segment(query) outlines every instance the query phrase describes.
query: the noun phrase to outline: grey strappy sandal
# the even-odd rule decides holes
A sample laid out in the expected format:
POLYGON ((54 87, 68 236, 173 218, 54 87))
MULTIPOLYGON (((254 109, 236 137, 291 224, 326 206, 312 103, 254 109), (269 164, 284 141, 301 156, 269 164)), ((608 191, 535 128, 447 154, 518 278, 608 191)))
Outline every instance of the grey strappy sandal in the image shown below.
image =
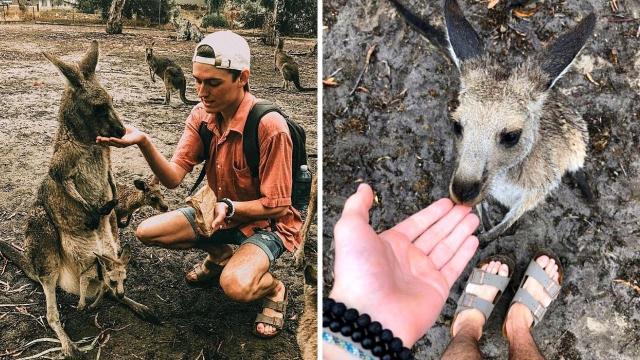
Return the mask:
MULTIPOLYGON (((556 299, 560 292, 563 279, 563 268, 561 263, 557 257, 549 250, 539 250, 530 262, 524 274, 518 289, 511 302, 510 307, 515 303, 520 303, 526 306, 531 312, 533 316, 533 322, 532 327, 538 324, 544 316, 548 308, 534 298, 523 286, 526 280, 531 277, 543 286, 544 290, 552 301, 556 299), (548 276, 544 270, 535 260, 544 255, 553 260, 558 266, 558 271, 559 275, 558 282, 556 282, 548 276)), ((505 327, 503 323, 503 336, 506 336, 505 327)))
POLYGON ((475 309, 481 312, 487 321, 494 307, 510 281, 514 271, 515 263, 511 258, 505 255, 493 255, 484 259, 474 268, 465 285, 465 290, 458 300, 457 305, 451 325, 451 332, 457 316, 463 310, 475 309), (499 290, 492 302, 481 298, 474 294, 466 292, 466 288, 468 284, 483 285, 491 285, 499 290), (480 269, 482 266, 493 261, 498 261, 503 264, 507 265, 509 269, 509 273, 507 277, 489 273, 480 269))

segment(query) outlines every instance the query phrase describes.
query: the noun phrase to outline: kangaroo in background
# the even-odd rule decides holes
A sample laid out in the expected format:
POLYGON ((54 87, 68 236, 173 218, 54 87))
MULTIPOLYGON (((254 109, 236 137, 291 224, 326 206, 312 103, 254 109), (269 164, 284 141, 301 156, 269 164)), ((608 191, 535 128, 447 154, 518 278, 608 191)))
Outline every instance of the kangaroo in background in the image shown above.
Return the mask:
POLYGON ((163 79, 166 91, 163 104, 167 105, 170 104, 171 91, 175 89, 179 91, 180 97, 183 102, 188 105, 195 105, 200 102, 186 99, 186 80, 183 71, 179 65, 173 61, 165 57, 157 57, 153 55, 153 47, 155 41, 148 45, 147 44, 145 51, 146 57, 146 61, 149 67, 150 76, 152 81, 155 82, 155 75, 157 75, 163 79))
MULTIPOLYGON (((70 339, 62 327, 57 306, 56 293, 57 286, 70 293, 80 295, 81 299, 95 297, 103 285, 98 276, 95 253, 115 259, 121 253, 120 244, 114 231, 116 219, 112 210, 116 203, 116 189, 111 168, 110 147, 95 144, 96 136, 121 137, 125 134, 125 129, 112 105, 112 98, 99 83, 95 75, 98 58, 98 42, 93 41, 89 50, 77 64, 66 63, 47 53, 42 54, 61 71, 67 82, 62 98, 58 117, 59 126, 54 142, 54 151, 50 162, 48 175, 40 183, 35 200, 29 211, 25 232, 24 251, 22 255, 5 242, 0 242, 2 251, 31 278, 41 284, 46 298, 47 320, 61 342, 62 352, 66 358, 76 358, 82 354, 70 339)), ((135 303, 138 308, 133 308, 142 318, 149 316, 145 306, 135 303)))
POLYGON ((317 360, 317 274, 315 267, 311 265, 307 265, 304 270, 304 279, 305 279, 303 291, 304 303, 304 308, 303 313, 300 319, 296 337, 302 356, 302 360, 317 360))
POLYGON ((155 209, 164 212, 168 211, 168 206, 165 201, 159 185, 159 180, 154 176, 149 183, 139 179, 134 180, 134 186, 131 186, 117 183, 118 200, 118 204, 115 209, 118 227, 123 228, 129 225, 133 213, 138 209, 144 206, 150 206, 155 209))
POLYGON ((572 30, 561 36, 539 53, 531 56, 513 69, 506 69, 498 60, 485 52, 482 42, 455 0, 444 0, 444 16, 447 35, 412 13, 396 0, 390 0, 405 19, 436 45, 445 46, 460 75, 459 106, 450 115, 456 140, 457 162, 449 187, 451 198, 457 203, 476 207, 486 228, 490 227, 481 203, 489 195, 508 208, 508 212, 500 223, 480 236, 485 241, 494 239, 515 223, 524 213, 536 207, 560 182, 564 173, 571 173, 586 199, 590 202, 594 199, 582 169, 586 153, 588 134, 586 123, 570 106, 570 102, 559 92, 553 89, 554 84, 565 73, 592 33, 596 24, 596 16, 592 13, 587 16, 572 30))
POLYGON ((305 88, 301 86, 300 81, 298 65, 294 58, 286 53, 284 50, 284 38, 279 38, 277 46, 274 55, 274 66, 276 71, 280 71, 283 81, 282 89, 289 89, 289 82, 292 81, 297 89, 302 92, 316 90, 316 88, 305 88))

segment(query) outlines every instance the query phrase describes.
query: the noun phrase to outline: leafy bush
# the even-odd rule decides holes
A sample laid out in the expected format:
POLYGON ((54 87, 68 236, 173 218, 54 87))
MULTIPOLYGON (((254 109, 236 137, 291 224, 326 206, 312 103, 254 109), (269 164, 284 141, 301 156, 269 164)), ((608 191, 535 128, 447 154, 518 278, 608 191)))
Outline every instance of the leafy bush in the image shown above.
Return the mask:
POLYGON ((244 28, 258 28, 262 27, 264 20, 266 9, 261 5, 260 0, 254 1, 247 1, 243 3, 240 9, 239 17, 239 21, 244 24, 244 28))
MULTIPOLYGON (((123 17, 131 20, 134 16, 138 19, 144 19, 152 23, 158 24, 158 19, 163 24, 167 23, 170 19, 171 10, 176 6, 173 0, 127 0, 122 13, 123 17)), ((97 10, 101 11, 102 17, 105 21, 107 19, 112 0, 80 0, 76 6, 81 12, 92 13, 97 10)))
POLYGON ((201 26, 204 27, 227 28, 227 22, 224 16, 221 14, 212 13, 212 14, 205 15, 202 19, 201 26))

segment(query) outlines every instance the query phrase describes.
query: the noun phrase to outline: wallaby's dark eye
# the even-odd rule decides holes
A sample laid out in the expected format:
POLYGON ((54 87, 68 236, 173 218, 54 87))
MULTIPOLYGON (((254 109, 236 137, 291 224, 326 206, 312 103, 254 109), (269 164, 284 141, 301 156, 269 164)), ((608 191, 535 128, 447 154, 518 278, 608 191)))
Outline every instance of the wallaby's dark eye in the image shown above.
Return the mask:
POLYGON ((521 130, 517 130, 515 131, 507 132, 503 132, 500 136, 500 143, 507 148, 510 148, 516 145, 519 141, 521 134, 521 130))
POLYGON ((110 286, 112 287, 116 287, 117 285, 117 281, 113 280, 110 280, 110 286))
POLYGON ((459 122, 455 121, 453 121, 453 127, 454 133, 458 136, 462 136, 463 131, 463 127, 462 126, 459 122))
POLYGON ((158 201, 158 197, 154 196, 152 196, 151 199, 151 201, 155 201, 154 202, 158 201))

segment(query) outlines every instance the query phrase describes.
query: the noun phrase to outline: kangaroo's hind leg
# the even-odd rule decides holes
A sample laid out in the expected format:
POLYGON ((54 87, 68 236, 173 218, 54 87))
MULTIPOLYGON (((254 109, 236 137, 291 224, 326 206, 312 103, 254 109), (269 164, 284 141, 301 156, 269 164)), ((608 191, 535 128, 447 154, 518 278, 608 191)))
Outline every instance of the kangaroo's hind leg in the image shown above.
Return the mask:
POLYGON ((587 176, 584 170, 580 169, 572 173, 570 173, 575 182, 578 186, 587 203, 591 204, 595 202, 595 197, 592 191, 591 187, 588 182, 587 176))
POLYGON ((45 297, 46 298, 47 320, 51 328, 53 329, 61 343, 63 353, 66 359, 78 359, 82 358, 82 353, 70 339, 64 330, 60 321, 59 313, 57 308, 56 289, 58 277, 58 274, 51 274, 51 275, 39 277, 43 288, 45 297))
POLYGON ((165 97, 165 99, 163 103, 165 105, 169 105, 170 103, 171 91, 173 87, 172 82, 171 84, 171 79, 170 75, 166 72, 165 73, 164 81, 166 90, 165 97))

